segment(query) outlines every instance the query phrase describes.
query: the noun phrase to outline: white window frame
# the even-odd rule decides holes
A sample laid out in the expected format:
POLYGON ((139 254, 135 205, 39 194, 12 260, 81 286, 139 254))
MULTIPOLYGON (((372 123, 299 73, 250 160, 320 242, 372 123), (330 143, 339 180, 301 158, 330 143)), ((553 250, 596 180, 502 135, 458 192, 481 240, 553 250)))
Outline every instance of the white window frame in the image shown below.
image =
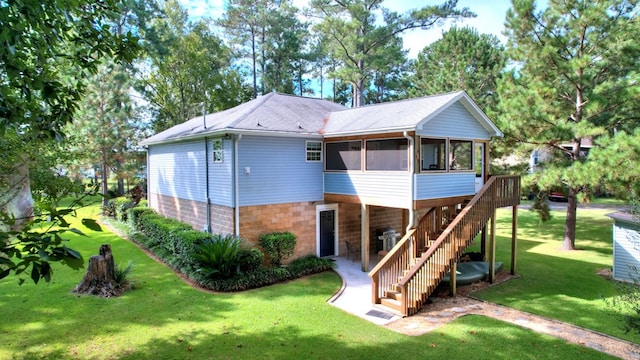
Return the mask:
POLYGON ((322 141, 312 140, 308 140, 306 141, 305 142, 305 158, 306 162, 322 162, 323 160, 323 143, 322 141), (319 144, 319 149, 309 149, 309 144, 312 143, 319 144), (310 159, 310 155, 314 155, 318 156, 318 159, 310 159))
POLYGON ((224 148, 223 139, 213 139, 212 142, 212 162, 215 163, 223 163, 224 159, 224 148))

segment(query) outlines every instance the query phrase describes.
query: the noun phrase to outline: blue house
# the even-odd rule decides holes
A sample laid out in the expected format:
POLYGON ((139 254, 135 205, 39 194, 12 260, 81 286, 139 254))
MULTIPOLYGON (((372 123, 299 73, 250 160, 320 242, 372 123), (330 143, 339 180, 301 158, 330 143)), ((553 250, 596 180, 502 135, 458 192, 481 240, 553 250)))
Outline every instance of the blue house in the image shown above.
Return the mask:
POLYGON ((444 272, 455 266, 456 257, 485 226, 498 206, 516 206, 519 201, 519 177, 488 177, 489 143, 492 137, 503 136, 499 130, 464 91, 350 109, 325 100, 271 93, 228 110, 194 118, 149 138, 142 143, 148 150, 148 205, 160 213, 190 223, 196 228, 218 233, 236 234, 257 245, 259 234, 275 231, 290 231, 297 236, 296 255, 340 256, 356 250, 364 271, 368 271, 380 255, 380 260, 371 273, 375 288, 374 302, 383 303, 406 315, 418 308, 428 289, 415 290, 411 281, 398 285, 398 271, 419 276, 415 283, 425 284, 425 276, 433 277, 428 283, 437 283, 444 272), (383 234, 396 234, 383 243, 383 234), (434 261, 442 264, 434 268, 434 261))

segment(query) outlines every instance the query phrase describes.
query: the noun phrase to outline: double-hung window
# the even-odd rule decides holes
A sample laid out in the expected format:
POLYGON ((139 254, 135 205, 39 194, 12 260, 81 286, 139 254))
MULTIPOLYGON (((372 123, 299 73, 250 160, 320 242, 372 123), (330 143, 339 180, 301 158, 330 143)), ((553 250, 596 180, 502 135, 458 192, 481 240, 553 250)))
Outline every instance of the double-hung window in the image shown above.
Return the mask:
POLYGON ((320 141, 306 141, 306 161, 309 162, 321 162, 322 160, 322 142, 320 141))

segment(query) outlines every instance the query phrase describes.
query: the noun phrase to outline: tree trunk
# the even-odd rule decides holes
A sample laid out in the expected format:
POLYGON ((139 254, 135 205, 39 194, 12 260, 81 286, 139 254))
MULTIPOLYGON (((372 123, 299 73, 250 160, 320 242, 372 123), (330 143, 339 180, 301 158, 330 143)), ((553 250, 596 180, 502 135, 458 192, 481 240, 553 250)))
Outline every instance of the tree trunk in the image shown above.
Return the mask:
POLYGON ((569 190, 566 217, 564 238, 562 248, 564 250, 575 250, 576 225, 577 219, 577 191, 571 187, 569 190))
POLYGON ((102 175, 101 179, 102 189, 102 204, 103 212, 107 207, 109 199, 108 196, 108 175, 107 156, 106 154, 107 150, 104 146, 101 151, 102 151, 101 161, 102 161, 101 165, 102 175))
POLYGON ((120 296, 124 290, 117 286, 115 279, 115 264, 110 245, 105 244, 100 247, 100 255, 94 255, 89 260, 87 271, 81 282, 74 288, 73 292, 80 294, 88 294, 106 297, 120 296))

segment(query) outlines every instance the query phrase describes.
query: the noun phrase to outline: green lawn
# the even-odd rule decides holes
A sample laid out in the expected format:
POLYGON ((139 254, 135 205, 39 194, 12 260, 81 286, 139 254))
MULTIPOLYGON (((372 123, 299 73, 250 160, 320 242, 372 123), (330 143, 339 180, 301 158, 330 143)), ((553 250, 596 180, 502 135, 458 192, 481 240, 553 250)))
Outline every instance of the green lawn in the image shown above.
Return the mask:
MULTIPOLYGON (((576 246, 579 250, 575 251, 560 251, 564 232, 565 213, 561 211, 553 211, 551 221, 542 224, 532 211, 519 210, 518 250, 517 255, 517 273, 522 277, 491 288, 475 295, 482 299, 525 311, 568 322, 640 344, 640 336, 623 332, 620 317, 609 308, 603 299, 610 299, 616 294, 612 282, 595 274, 599 269, 612 269, 612 220, 604 215, 613 211, 596 209, 598 210, 578 210, 578 220, 576 246)), ((504 262, 506 270, 510 269, 510 248, 511 217, 510 210, 499 210, 497 218, 497 260, 504 262)))
MULTIPOLYGON (((101 233, 89 233, 89 237, 72 237, 71 245, 88 258, 104 243, 110 243, 117 262, 135 261, 136 267, 132 276, 137 288, 119 298, 105 299, 75 295, 70 291, 81 279, 84 273, 57 266, 51 283, 17 285, 14 277, 0 281, 0 359, 43 358, 113 359, 118 358, 153 359, 298 359, 350 358, 355 359, 406 359, 429 358, 466 359, 492 358, 499 359, 550 359, 565 358, 604 359, 606 355, 495 320, 477 316, 465 316, 434 332, 418 337, 412 337, 387 330, 328 305, 325 301, 341 286, 337 274, 329 272, 266 288, 234 294, 212 294, 193 289, 167 268, 151 259, 131 243, 107 231, 101 233)), ((597 294, 584 299, 574 294, 584 289, 577 281, 575 290, 556 286, 549 288, 528 287, 528 283, 540 283, 554 278, 527 271, 540 269, 531 263, 539 261, 538 247, 545 244, 526 238, 541 230, 528 229, 523 225, 520 245, 522 278, 488 291, 483 296, 511 306, 540 311, 560 312, 558 302, 563 302, 562 308, 586 319, 591 328, 597 328, 602 309, 597 294), (556 299, 552 293, 553 289, 561 291, 556 299), (541 297, 554 301, 536 301, 541 297)), ((597 220, 606 226, 603 239, 590 241, 589 258, 579 260, 557 257, 557 264, 574 263, 593 269, 610 265, 610 250, 603 244, 609 240, 607 220, 597 220), (604 245, 602 252, 598 250, 600 242, 604 245)), ((95 216, 98 210, 96 206, 81 210, 80 216, 95 216)), ((598 286, 610 292, 610 284, 603 280, 598 286)), ((508 219, 500 217, 500 228, 507 226, 508 219)))

